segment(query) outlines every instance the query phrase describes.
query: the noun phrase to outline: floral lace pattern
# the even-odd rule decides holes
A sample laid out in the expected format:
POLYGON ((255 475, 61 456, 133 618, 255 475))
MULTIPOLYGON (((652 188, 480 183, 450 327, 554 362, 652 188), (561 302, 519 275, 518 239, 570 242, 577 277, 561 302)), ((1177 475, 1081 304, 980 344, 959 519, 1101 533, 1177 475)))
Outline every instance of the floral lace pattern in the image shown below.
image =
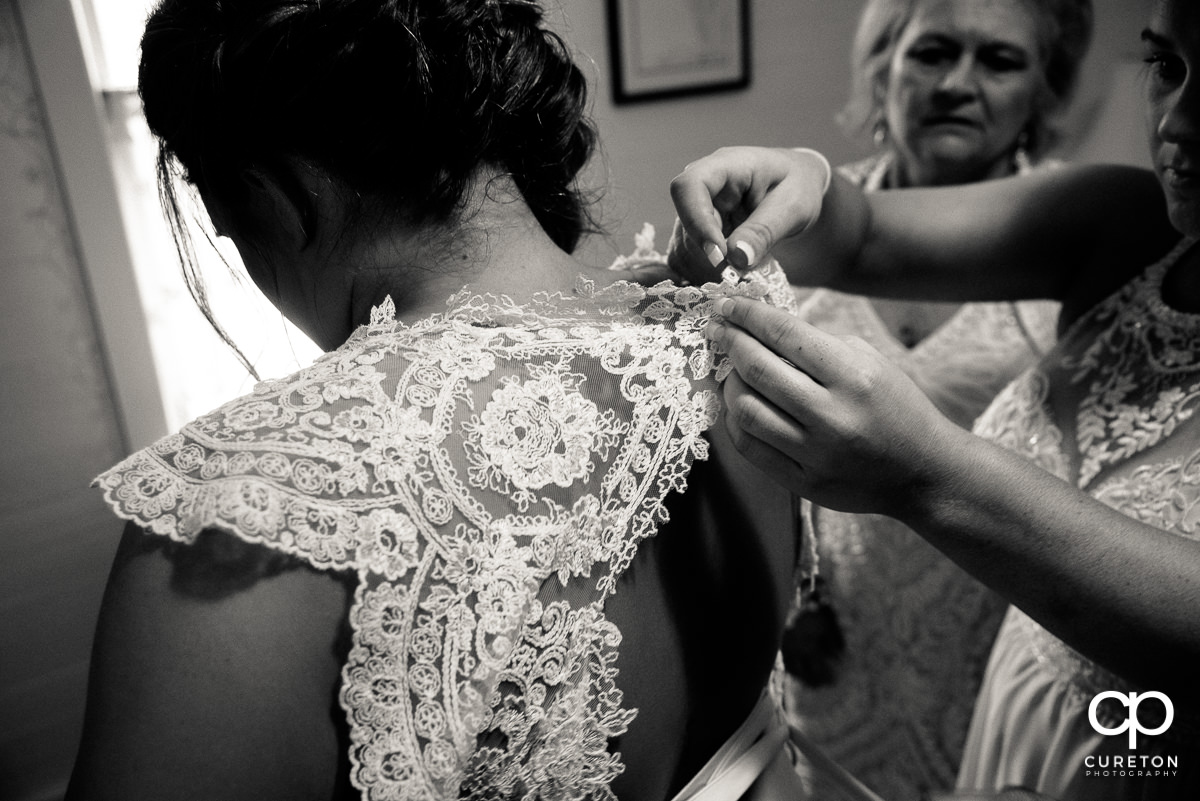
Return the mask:
MULTIPOLYGON (((1187 240, 1137 278, 1076 322, 1047 360, 1009 387, 975 426, 975 433, 1017 452, 1131 518, 1191 538, 1200 537, 1200 448, 1194 410, 1200 398, 1200 316, 1174 311, 1161 300, 1165 273, 1195 243, 1187 240)), ((1044 667, 1062 677, 1084 705, 1101 690, 1138 690, 1081 655, 1018 610, 1012 609, 1000 636, 1020 638, 1044 667)))
POLYGON ((976 423, 973 429, 975 434, 1023 456, 1055 476, 1066 479, 1069 472, 1069 464, 1063 449, 1063 434, 1051 421, 1047 406, 1050 389, 1049 377, 1041 370, 1031 369, 1003 390, 989 409, 976 423))
POLYGON ((941 326, 910 349, 891 334, 868 298, 818 288, 800 305, 799 316, 825 330, 860 336, 908 374, 943 413, 962 426, 968 428, 1003 388, 1053 346, 1059 304, 1047 301, 964 304, 941 326))
POLYGON ((301 558, 317 568, 355 571, 359 580, 349 618, 354 638, 342 675, 341 702, 351 726, 351 782, 370 800, 521 797, 552 799, 611 798, 610 782, 622 769, 620 754, 609 749, 637 712, 623 707, 615 664, 622 635, 604 615, 604 604, 643 540, 665 519, 664 496, 685 489, 690 464, 709 453, 703 434, 718 415, 717 377, 729 369, 713 357, 702 336, 716 297, 737 293, 787 305, 791 296, 781 272, 767 270, 742 282, 682 288, 665 282, 649 289, 622 282, 601 288, 581 278, 574 296, 540 295, 528 304, 463 292, 451 299, 447 312, 408 326, 397 322, 389 300, 341 347, 289 378, 268 382, 126 460, 97 479, 111 507, 148 530, 187 543, 208 526, 301 558))

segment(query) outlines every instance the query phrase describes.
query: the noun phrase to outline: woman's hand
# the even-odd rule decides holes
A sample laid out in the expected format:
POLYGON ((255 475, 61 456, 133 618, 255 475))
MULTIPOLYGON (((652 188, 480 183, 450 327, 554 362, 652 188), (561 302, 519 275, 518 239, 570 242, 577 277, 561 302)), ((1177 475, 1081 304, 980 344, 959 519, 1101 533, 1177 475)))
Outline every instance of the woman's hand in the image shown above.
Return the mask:
POLYGON ((884 513, 905 519, 932 487, 945 480, 949 471, 941 457, 968 435, 944 418, 911 380, 861 339, 835 337, 763 303, 742 299, 726 299, 719 306, 720 315, 710 325, 705 335, 729 355, 735 367, 723 387, 728 427, 736 446, 747 458, 789 488, 823 506, 842 511, 884 513))
POLYGON ((910 380, 861 341, 831 336, 761 302, 723 299, 707 336, 729 353, 735 369, 724 385, 728 431, 739 450, 771 477, 818 504, 841 511, 883 513, 901 520, 966 570, 1080 652, 1136 685, 1159 688, 1178 702, 1198 707, 1194 665, 1200 664, 1200 628, 1196 627, 1195 599, 1200 599, 1200 542, 1128 517, 1020 456, 972 435, 943 418, 910 380))
POLYGON ((671 183, 671 192, 678 216, 668 253, 668 262, 674 271, 696 284, 717 279, 723 266, 730 266, 745 272, 769 252, 787 266, 791 241, 815 222, 822 208, 823 195, 831 177, 827 161, 812 151, 754 147, 725 147, 688 165, 671 183))

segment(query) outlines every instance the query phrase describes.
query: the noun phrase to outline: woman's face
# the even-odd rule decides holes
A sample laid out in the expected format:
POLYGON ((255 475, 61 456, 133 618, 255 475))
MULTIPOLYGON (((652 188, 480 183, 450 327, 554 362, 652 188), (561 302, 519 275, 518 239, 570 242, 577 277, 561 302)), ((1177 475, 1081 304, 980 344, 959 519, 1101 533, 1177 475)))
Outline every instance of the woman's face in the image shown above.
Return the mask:
POLYGON ((1141 34, 1148 73, 1145 78, 1151 154, 1155 170, 1164 191, 1172 224, 1187 236, 1200 236, 1200 3, 1195 0, 1156 0, 1149 24, 1141 34))
POLYGON ((889 70, 885 106, 888 130, 911 185, 961 183, 1009 173, 1017 138, 1032 117, 1044 74, 1038 45, 1037 20, 1024 0, 918 0, 912 19, 901 33, 889 70))

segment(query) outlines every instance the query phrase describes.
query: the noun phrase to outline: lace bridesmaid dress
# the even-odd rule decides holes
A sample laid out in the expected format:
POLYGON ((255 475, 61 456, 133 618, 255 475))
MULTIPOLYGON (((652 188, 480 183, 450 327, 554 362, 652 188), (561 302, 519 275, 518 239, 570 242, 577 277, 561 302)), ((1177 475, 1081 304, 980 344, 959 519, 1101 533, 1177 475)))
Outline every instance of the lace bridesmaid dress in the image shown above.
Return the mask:
MULTIPOLYGON (((790 674, 785 681, 785 706, 790 721, 863 782, 890 801, 916 801, 927 791, 953 787, 972 709, 989 650, 1003 614, 1004 602, 902 524, 884 516, 847 514, 815 507, 812 511, 820 557, 820 571, 846 641, 833 684, 812 688, 790 674)), ((905 371, 947 416, 966 428, 1002 389, 1053 345, 1059 304, 1044 302, 966 304, 934 332, 910 349, 892 335, 867 298, 818 288, 806 297, 798 313, 804 319, 830 333, 859 335, 905 371)), ((877 189, 887 163, 872 159, 842 171, 869 190, 877 189)))
MULTIPOLYGON (((1184 241, 1170 254, 1077 321, 1043 362, 1008 387, 976 424, 976 433, 1021 455, 1132 518, 1184 537, 1200 538, 1200 365, 1200 315, 1178 312, 1162 302, 1163 276, 1194 243, 1184 241)), ((1174 721, 1163 735, 1139 738, 1135 752, 1124 736, 1105 736, 1094 730, 1088 719, 1089 704, 1098 693, 1155 690, 1133 686, 1083 657, 1014 607, 1008 611, 992 653, 969 734, 959 784, 962 789, 994 790, 1007 785, 1027 786, 1064 801, 1200 799, 1200 725, 1176 704, 1174 721), (1178 775, 1168 777, 1086 775, 1088 761, 1130 754, 1179 758, 1178 775)), ((1110 699, 1101 703, 1097 718, 1110 729, 1129 719, 1127 709, 1110 699)), ((1164 708, 1150 701, 1139 707, 1141 726, 1155 728, 1164 708)))
MULTIPOLYGON (((186 543, 211 526, 321 568, 351 572, 358 581, 349 618, 353 642, 341 676, 340 703, 350 727, 350 779, 365 799, 614 798, 610 784, 624 769, 619 741, 639 712, 627 705, 617 676, 622 634, 605 613, 623 574, 667 518, 669 494, 683 491, 710 449, 704 435, 720 412, 718 382, 729 368, 702 339, 715 297, 732 293, 791 303, 791 291, 778 270, 740 283, 681 288, 665 283, 649 289, 622 282, 601 288, 581 279, 574 296, 544 295, 527 304, 460 293, 443 313, 408 326, 396 321, 390 299, 344 345, 293 376, 268 382, 124 461, 97 480, 113 510, 152 533, 186 543)), ((767 699, 702 777, 701 787, 759 744, 759 771, 783 748, 787 728, 767 699)), ((784 492, 778 519, 785 528, 792 509, 784 492)), ((746 713, 761 688, 750 687, 746 713)))

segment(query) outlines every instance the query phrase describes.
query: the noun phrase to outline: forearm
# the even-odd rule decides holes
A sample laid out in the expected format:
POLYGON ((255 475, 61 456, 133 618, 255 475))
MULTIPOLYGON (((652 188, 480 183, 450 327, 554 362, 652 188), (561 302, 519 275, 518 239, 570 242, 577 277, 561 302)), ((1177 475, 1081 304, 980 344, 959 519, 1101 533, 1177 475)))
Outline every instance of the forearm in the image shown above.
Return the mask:
POLYGON ((1138 685, 1195 700, 1194 675, 1200 651, 1200 542, 1136 522, 1017 456, 964 431, 940 414, 919 388, 894 365, 861 341, 840 339, 763 304, 741 299, 723 299, 706 334, 735 365, 722 390, 730 430, 738 449, 771 476, 819 505, 840 511, 880 513, 896 517, 1080 652, 1138 685))
POLYGON ((791 283, 798 286, 826 286, 851 290, 857 282, 872 280, 865 275, 863 252, 872 232, 872 209, 867 197, 861 189, 835 172, 821 203, 819 215, 803 231, 781 240, 772 253, 785 271, 791 283))
POLYGON ((912 502, 896 514, 943 552, 1078 651, 1137 685, 1195 701, 1194 672, 1200 653, 1200 543, 1135 521, 1014 455, 962 431, 946 429, 942 459, 911 495, 912 502))
MULTIPOLYGON (((1178 238, 1162 213, 1159 187, 1150 174, 1128 168, 1088 167, 1045 171, 1041 174, 952 187, 894 190, 863 195, 845 180, 832 185, 810 242, 803 242, 805 266, 819 265, 823 285, 858 294, 920 300, 977 301, 1041 298, 1062 300, 1115 271, 1112 282, 1119 286, 1135 271, 1159 256, 1178 238)), ((794 283, 805 284, 802 268, 794 283)))
POLYGON ((855 293, 912 299, 959 301, 1034 298, 1069 299, 1078 294, 1084 302, 1096 302, 1087 291, 1097 286, 1106 291, 1109 277, 1119 286, 1134 271, 1160 255, 1178 238, 1165 213, 1162 192, 1152 172, 1127 167, 1097 166, 1043 170, 1037 174, 942 188, 903 189, 865 194, 851 182, 836 176, 826 185, 829 174, 824 158, 803 149, 728 147, 692 163, 671 182, 671 194, 679 215, 668 261, 674 271, 693 281, 713 280, 724 265, 744 270, 768 253, 776 257, 796 286, 827 286, 855 293))

